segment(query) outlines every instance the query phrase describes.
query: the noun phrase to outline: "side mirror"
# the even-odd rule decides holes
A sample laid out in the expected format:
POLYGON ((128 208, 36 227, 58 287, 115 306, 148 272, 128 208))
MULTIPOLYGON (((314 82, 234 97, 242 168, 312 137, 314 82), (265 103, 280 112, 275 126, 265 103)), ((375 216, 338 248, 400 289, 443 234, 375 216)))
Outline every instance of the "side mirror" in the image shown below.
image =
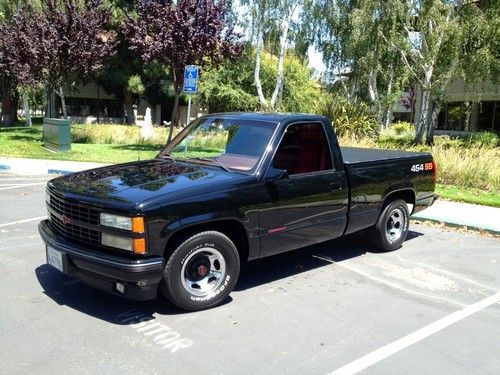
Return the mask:
POLYGON ((264 182, 268 183, 275 182, 283 178, 288 178, 288 174, 287 170, 283 169, 273 168, 275 167, 269 167, 264 176, 264 182))

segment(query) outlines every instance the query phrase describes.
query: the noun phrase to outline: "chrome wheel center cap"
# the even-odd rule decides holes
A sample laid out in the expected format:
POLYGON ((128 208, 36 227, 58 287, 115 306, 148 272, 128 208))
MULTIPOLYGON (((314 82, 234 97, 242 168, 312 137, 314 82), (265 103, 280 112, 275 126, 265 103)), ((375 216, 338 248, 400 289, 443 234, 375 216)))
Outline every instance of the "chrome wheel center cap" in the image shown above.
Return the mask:
POLYGON ((208 270, 208 268, 206 266, 202 265, 200 266, 199 266, 197 271, 200 276, 205 276, 207 274, 208 270))

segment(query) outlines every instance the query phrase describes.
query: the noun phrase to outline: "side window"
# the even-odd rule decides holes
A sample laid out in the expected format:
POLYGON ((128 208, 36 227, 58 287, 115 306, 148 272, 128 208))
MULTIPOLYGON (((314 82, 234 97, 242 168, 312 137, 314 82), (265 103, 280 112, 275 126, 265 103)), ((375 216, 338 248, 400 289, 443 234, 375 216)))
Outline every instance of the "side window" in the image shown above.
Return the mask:
POLYGON ((295 124, 291 125, 287 128, 280 144, 273 159, 273 167, 281 169, 286 169, 290 175, 304 173, 308 173, 332 169, 332 163, 329 145, 322 124, 318 123, 311 123, 309 124, 295 124))

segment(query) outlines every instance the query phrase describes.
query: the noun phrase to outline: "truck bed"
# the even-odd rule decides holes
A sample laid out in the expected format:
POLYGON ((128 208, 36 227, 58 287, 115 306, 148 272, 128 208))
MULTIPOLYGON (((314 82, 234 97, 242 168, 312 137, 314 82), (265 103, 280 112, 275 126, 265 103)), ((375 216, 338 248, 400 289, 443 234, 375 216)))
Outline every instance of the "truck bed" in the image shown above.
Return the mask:
POLYGON ((430 153, 418 152, 414 152, 395 150, 390 150, 366 148, 346 147, 340 147, 342 152, 343 160, 345 164, 355 164, 359 163, 379 161, 399 159, 408 159, 423 156, 430 156, 430 153))

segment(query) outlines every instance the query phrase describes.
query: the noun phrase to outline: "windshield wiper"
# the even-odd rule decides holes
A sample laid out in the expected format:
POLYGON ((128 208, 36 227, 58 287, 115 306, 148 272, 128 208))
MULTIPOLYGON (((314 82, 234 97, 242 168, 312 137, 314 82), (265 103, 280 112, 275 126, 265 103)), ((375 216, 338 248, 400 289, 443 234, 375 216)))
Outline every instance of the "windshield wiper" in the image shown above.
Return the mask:
POLYGON ((216 159, 205 158, 201 157, 190 157, 186 159, 189 160, 198 160, 202 161, 213 162, 223 169, 228 172, 231 172, 231 170, 226 166, 222 163, 216 159))

